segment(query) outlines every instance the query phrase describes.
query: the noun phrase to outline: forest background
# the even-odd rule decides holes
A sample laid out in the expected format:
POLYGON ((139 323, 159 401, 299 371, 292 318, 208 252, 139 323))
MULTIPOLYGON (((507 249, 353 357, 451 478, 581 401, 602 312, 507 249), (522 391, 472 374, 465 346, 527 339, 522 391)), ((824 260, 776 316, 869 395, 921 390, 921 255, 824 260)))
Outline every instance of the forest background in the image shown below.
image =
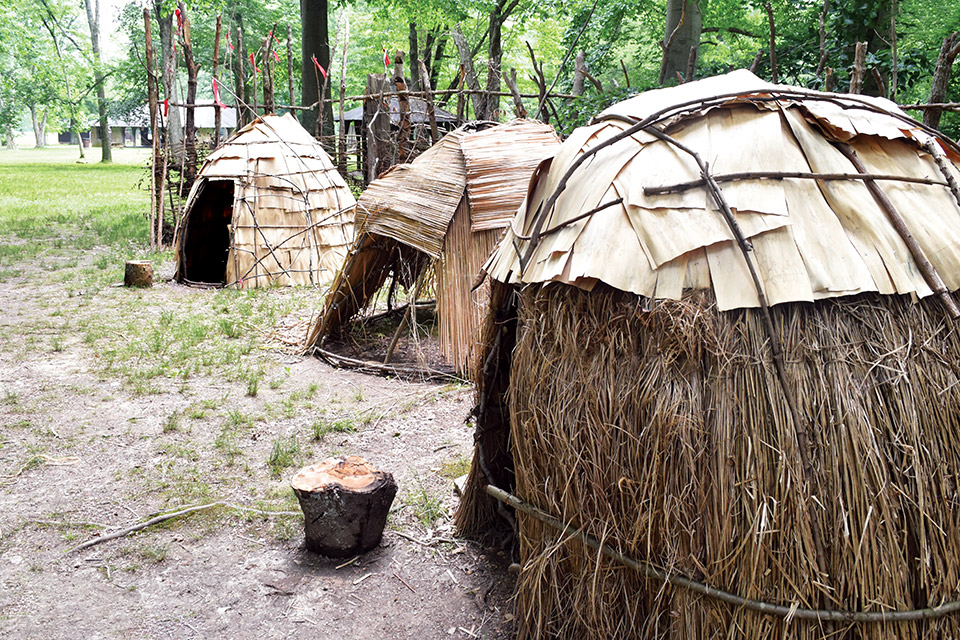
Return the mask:
MULTIPOLYGON (((938 0, 572 0, 201 0, 182 4, 191 25, 193 55, 198 65, 197 102, 212 101, 216 25, 219 16, 222 32, 217 61, 221 99, 232 106, 236 73, 253 77, 266 58, 273 61, 278 104, 286 103, 288 60, 297 103, 306 104, 317 77, 309 60, 303 66, 301 38, 320 38, 318 61, 329 76, 326 90, 336 96, 342 74, 347 96, 363 94, 368 74, 385 72, 385 58, 406 51, 411 89, 421 89, 417 60, 424 61, 433 89, 456 87, 464 60, 455 41, 462 33, 480 84, 492 91, 503 91, 502 76, 515 68, 520 92, 537 92, 538 75, 530 54, 534 53, 547 84, 556 78, 554 92, 582 94, 557 104, 554 124, 567 133, 607 105, 647 89, 748 67, 765 79, 815 89, 849 90, 857 42, 866 43, 864 92, 906 104, 930 102, 935 68, 943 50, 955 58, 960 48, 950 36, 960 28, 960 1, 938 0), (259 46, 269 36, 272 43, 270 53, 259 46), (238 27, 242 27, 244 42, 236 40, 238 27), (577 65, 587 73, 574 74, 577 65)), ((138 1, 100 5, 100 0, 1 0, 0 5, 0 137, 11 146, 18 131, 33 129, 36 146, 43 146, 48 131, 80 130, 106 118, 122 120, 143 112, 147 101, 143 9, 149 9, 156 49, 183 47, 177 28, 176 3, 170 0, 138 1)), ((160 99, 184 103, 187 77, 181 60, 168 87, 161 81, 160 99)), ((514 111, 506 98, 475 115, 508 120, 514 111)), ((945 111, 938 127, 955 139, 960 133, 960 116, 945 111)), ((960 74, 952 75, 943 96, 933 96, 937 102, 960 101, 960 74)), ((538 107, 536 98, 527 107, 532 116, 538 107)))

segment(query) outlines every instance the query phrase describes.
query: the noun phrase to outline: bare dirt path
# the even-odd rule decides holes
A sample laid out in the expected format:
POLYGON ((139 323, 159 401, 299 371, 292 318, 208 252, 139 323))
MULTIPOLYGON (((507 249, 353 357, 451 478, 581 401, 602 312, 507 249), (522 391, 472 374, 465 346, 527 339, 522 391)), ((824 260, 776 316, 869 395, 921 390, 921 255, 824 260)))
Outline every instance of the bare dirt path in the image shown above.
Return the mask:
POLYGON ((283 638, 304 635, 322 638, 509 638, 509 557, 454 538, 449 518, 456 503, 451 481, 466 470, 473 428, 465 423, 472 396, 467 386, 414 383, 341 371, 277 348, 270 334, 277 322, 298 314, 306 320, 322 298, 314 291, 229 292, 199 291, 166 282, 143 292, 111 286, 119 277, 118 254, 94 251, 59 263, 53 260, 26 265, 17 276, 0 281, 0 636, 15 638, 283 638), (349 563, 317 557, 303 549, 301 518, 278 513, 298 510, 288 482, 298 466, 335 454, 359 454, 394 474, 400 487, 381 547, 349 563), (66 552, 79 543, 175 508, 222 501, 259 511, 217 507, 74 553, 66 552))

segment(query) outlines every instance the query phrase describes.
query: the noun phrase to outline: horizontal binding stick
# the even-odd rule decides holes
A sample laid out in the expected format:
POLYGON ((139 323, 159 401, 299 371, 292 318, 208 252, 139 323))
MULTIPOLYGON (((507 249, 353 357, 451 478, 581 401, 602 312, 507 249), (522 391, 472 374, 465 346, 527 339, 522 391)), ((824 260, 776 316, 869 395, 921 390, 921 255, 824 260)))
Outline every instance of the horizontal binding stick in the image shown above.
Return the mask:
POLYGON ((499 501, 525 513, 567 535, 569 539, 577 539, 590 548, 600 552, 609 558, 640 573, 647 578, 661 582, 665 582, 738 607, 787 620, 799 619, 817 622, 879 623, 886 622, 906 622, 939 618, 960 611, 960 601, 950 601, 937 606, 922 609, 881 611, 876 612, 833 610, 815 610, 777 604, 751 599, 698 582, 684 576, 666 571, 649 562, 636 560, 599 541, 581 530, 543 511, 518 497, 492 485, 486 485, 486 493, 499 501))

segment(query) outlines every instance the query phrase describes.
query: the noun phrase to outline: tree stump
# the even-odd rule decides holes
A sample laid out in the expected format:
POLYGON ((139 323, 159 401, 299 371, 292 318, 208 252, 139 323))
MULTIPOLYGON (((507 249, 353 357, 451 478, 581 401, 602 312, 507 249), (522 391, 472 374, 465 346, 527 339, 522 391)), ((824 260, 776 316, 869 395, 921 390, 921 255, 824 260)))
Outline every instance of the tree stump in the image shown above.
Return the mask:
POLYGON ((153 269, 151 261, 127 261, 125 264, 124 285, 128 287, 151 287, 153 283, 153 269))
POLYGON ((380 542, 387 515, 397 491, 397 486, 391 474, 375 469, 371 463, 358 456, 330 458, 302 469, 293 478, 291 483, 305 517, 305 537, 307 549, 331 557, 344 557, 362 554, 375 548, 380 542))

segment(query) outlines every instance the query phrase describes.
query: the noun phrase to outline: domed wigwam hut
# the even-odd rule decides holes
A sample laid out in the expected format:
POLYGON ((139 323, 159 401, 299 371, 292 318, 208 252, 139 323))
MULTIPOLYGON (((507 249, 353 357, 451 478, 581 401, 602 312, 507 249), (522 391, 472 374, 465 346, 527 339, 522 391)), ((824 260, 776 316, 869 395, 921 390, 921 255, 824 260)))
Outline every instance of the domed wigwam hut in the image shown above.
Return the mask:
MULTIPOLYGON (((524 198, 533 170, 561 144, 552 127, 532 120, 517 120, 503 124, 471 123, 450 132, 410 163, 395 166, 369 185, 357 202, 357 238, 343 267, 332 284, 324 308, 307 339, 306 346, 333 363, 349 365, 351 360, 320 348, 329 337, 338 335, 349 321, 372 304, 389 281, 391 293, 399 282, 415 301, 423 290, 435 290, 440 354, 453 371, 467 373, 474 367, 481 320, 486 307, 487 288, 472 289, 477 275, 524 198)), ((416 305, 407 305, 407 313, 415 312, 416 305)), ((403 319, 392 343, 404 328, 403 319)), ((388 348, 385 361, 389 361, 392 351, 388 348)))
POLYGON ((176 281, 191 284, 252 288, 279 285, 327 285, 342 262, 353 239, 353 195, 320 144, 290 115, 264 115, 242 128, 207 157, 190 192, 173 242, 177 250, 176 281))
POLYGON ((520 558, 516 611, 520 638, 960 638, 960 384, 958 310, 952 294, 960 285, 960 148, 883 100, 776 86, 742 71, 641 95, 609 108, 571 136, 533 178, 526 200, 486 267, 492 286, 478 394, 476 453, 456 524, 468 535, 516 532, 520 558))

